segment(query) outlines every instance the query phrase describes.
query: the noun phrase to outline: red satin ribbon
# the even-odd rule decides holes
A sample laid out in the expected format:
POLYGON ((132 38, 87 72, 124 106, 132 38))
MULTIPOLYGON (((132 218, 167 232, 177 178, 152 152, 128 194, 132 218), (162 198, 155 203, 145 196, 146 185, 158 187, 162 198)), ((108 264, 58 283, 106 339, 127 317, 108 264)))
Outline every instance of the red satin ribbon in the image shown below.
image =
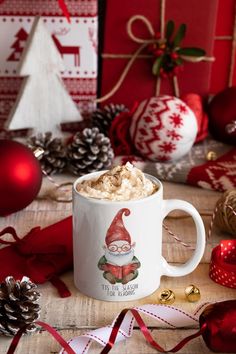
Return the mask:
MULTIPOLYGON (((225 301, 208 305, 201 314, 199 319, 200 329, 195 333, 181 340, 176 346, 169 350, 163 349, 153 338, 149 330, 139 314, 138 309, 133 308, 129 309, 124 309, 117 318, 114 325, 111 329, 111 333, 107 343, 100 354, 105 354, 110 352, 116 340, 116 338, 126 314, 130 311, 134 317, 130 318, 133 327, 133 319, 135 319, 143 334, 148 343, 159 352, 165 353, 170 352, 176 353, 186 344, 191 340, 201 335, 209 349, 214 352, 229 353, 236 353, 236 335, 235 331, 236 315, 236 300, 225 301)), ((40 321, 35 322, 49 332, 64 349, 68 353, 75 354, 69 343, 66 343, 59 333, 49 325, 40 321)), ((8 354, 13 354, 23 333, 25 333, 27 326, 21 328, 14 337, 7 353, 8 354)), ((91 337, 84 347, 85 348, 80 348, 80 353, 87 352, 91 337)), ((79 340, 83 338, 76 337, 76 342, 79 346, 79 340)), ((195 313, 195 315, 203 308, 203 304, 195 313)))
MULTIPOLYGON (((0 239, 0 244, 9 245, 19 243, 22 241, 18 236, 14 228, 10 226, 5 228, 0 232, 0 237, 5 235, 7 234, 11 234, 14 240, 15 241, 7 241, 0 239)), ((38 229, 38 227, 31 229, 30 233, 34 231, 36 229, 38 229)))
MULTIPOLYGON (((175 353, 177 352, 186 344, 192 339, 197 337, 203 334, 207 327, 206 322, 201 326, 200 330, 196 332, 196 333, 185 338, 181 341, 173 348, 169 350, 163 349, 153 338, 149 330, 136 309, 123 309, 117 318, 113 328, 108 342, 100 353, 101 354, 108 354, 113 347, 119 330, 124 318, 128 311, 130 311, 136 320, 144 336, 149 344, 158 351, 162 353, 166 353, 170 352, 175 353)), ((68 354, 76 354, 70 346, 56 330, 46 323, 39 321, 35 323, 42 327, 49 332, 68 354)), ((8 350, 6 354, 14 354, 18 344, 22 336, 26 330, 26 327, 22 327, 17 333, 14 337, 8 350)))
POLYGON ((236 289, 236 240, 223 240, 220 244, 213 249, 212 252, 209 274, 210 278, 217 283, 222 285, 228 287, 236 289))
MULTIPOLYGON (((76 354, 72 348, 70 346, 56 330, 48 324, 41 321, 38 321, 35 323, 42 327, 52 335, 55 339, 61 346, 66 352, 68 354, 76 354)), ((26 331, 26 327, 24 327, 20 329, 14 337, 6 354, 14 354, 15 351, 20 340, 22 336, 25 332, 26 331)))
POLYGON ((71 22, 70 17, 70 15, 67 7, 64 1, 65 0, 58 0, 59 5, 62 10, 64 15, 67 19, 69 23, 71 22))
POLYGON ((153 338, 148 328, 139 314, 137 310, 133 309, 123 309, 117 318, 111 333, 108 342, 101 352, 99 353, 102 354, 108 354, 114 345, 119 330, 124 318, 128 311, 132 311, 131 312, 138 324, 145 338, 150 345, 158 351, 162 353, 166 353, 171 352, 175 353, 177 352, 186 344, 192 339, 197 337, 204 333, 207 327, 205 322, 201 327, 200 330, 196 332, 196 333, 185 338, 176 345, 176 346, 169 350, 166 350, 159 345, 153 338))

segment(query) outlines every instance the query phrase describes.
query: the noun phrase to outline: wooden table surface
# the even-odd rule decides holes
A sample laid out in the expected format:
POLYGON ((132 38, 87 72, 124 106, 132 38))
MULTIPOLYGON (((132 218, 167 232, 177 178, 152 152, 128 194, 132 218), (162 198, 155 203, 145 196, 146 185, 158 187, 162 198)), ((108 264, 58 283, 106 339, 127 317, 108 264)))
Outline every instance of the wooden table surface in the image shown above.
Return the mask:
MULTIPOLYGON (((158 304, 157 296, 161 289, 168 288, 173 290, 176 295, 175 306, 193 313, 199 305, 205 302, 213 302, 236 298, 236 290, 217 285, 208 277, 210 255, 212 248, 218 244, 221 239, 231 237, 214 229, 211 237, 207 242, 205 253, 201 263, 194 272, 186 276, 176 278, 162 277, 160 287, 154 294, 138 301, 128 302, 109 302, 97 301, 81 294, 75 287, 73 283, 73 272, 64 273, 61 277, 70 289, 72 296, 64 299, 60 298, 55 288, 49 283, 38 286, 42 295, 40 300, 42 308, 40 320, 50 324, 57 329, 64 338, 68 340, 89 330, 101 327, 111 323, 115 317, 123 308, 152 303, 158 304), (201 292, 201 300, 197 303, 188 303, 184 298, 184 288, 191 283, 197 285, 201 292)), ((0 218, 0 229, 10 225, 14 226, 21 238, 33 227, 37 225, 44 227, 60 220, 71 214, 71 203, 66 204, 43 199, 37 199, 29 205, 26 209, 4 218, 0 218)), ((164 183, 164 198, 172 198, 185 199, 191 203, 200 211, 212 212, 214 206, 220 195, 219 193, 179 184, 164 183)), ((33 334, 23 337, 16 351, 17 354, 36 354, 59 353, 60 347, 51 336, 42 329, 33 334)), ((145 317, 146 324, 152 329, 152 333, 159 343, 167 348, 173 347, 184 337, 193 333, 196 329, 185 328, 181 329, 167 329, 145 317)), ((156 352, 145 341, 139 329, 135 328, 132 338, 118 344, 112 349, 111 353, 134 354, 150 354, 156 352)), ((163 241, 163 253, 167 260, 174 264, 182 263, 190 256, 192 251, 173 240, 171 236, 164 232, 163 241)), ((192 219, 166 219, 166 225, 188 243, 194 245, 195 231, 192 219)), ((179 353, 200 354, 212 352, 206 346, 202 338, 196 338, 182 349, 179 353)), ((0 336, 0 354, 6 353, 11 341, 9 337, 0 336)), ((44 179, 40 194, 41 198, 54 187, 48 180, 44 179)), ((58 182, 74 180, 71 176, 56 176, 54 180, 58 182)), ((100 353, 101 347, 94 343, 88 353, 100 353)), ((202 217, 207 231, 210 223, 210 217, 202 217)))

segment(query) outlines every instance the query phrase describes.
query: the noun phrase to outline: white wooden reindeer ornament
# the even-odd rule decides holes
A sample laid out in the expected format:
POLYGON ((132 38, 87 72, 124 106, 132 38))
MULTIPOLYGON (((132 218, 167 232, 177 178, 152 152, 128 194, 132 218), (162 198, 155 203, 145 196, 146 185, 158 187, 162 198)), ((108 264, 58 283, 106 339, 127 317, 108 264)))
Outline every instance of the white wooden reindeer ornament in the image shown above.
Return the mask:
POLYGON ((79 121, 82 120, 81 116, 75 104, 67 91, 60 77, 60 71, 64 70, 64 66, 63 61, 50 35, 45 27, 41 18, 37 17, 34 23, 19 65, 18 72, 19 76, 25 76, 23 83, 16 102, 11 112, 8 120, 5 126, 9 129, 33 128, 35 133, 50 131, 57 134, 61 134, 60 127, 61 122, 79 121))

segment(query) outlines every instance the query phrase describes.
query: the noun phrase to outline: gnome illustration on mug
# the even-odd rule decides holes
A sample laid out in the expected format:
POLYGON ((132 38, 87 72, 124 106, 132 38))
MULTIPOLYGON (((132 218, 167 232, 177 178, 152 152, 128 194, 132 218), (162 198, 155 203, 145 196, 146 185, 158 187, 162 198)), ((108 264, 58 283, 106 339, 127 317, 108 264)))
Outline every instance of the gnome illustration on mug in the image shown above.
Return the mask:
POLYGON ((105 251, 105 255, 101 257, 98 263, 98 268, 104 271, 103 276, 112 284, 119 283, 126 284, 138 276, 138 269, 141 265, 138 259, 134 255, 134 251, 135 243, 131 243, 131 237, 129 233, 126 229, 123 222, 122 216, 123 214, 126 216, 130 215, 130 210, 126 208, 123 208, 118 211, 106 233, 105 244, 103 247, 105 251))

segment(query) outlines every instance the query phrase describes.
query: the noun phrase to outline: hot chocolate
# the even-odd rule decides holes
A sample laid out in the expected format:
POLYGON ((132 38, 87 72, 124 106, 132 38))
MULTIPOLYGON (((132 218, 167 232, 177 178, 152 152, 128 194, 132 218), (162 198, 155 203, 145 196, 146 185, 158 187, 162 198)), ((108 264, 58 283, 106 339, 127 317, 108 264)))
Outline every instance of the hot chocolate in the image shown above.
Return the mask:
POLYGON ((123 166, 117 166, 101 175, 95 179, 84 180, 76 186, 77 191, 83 196, 93 198, 107 200, 120 201, 135 200, 144 198, 151 195, 157 191, 158 186, 145 176, 143 172, 128 162, 123 166))

